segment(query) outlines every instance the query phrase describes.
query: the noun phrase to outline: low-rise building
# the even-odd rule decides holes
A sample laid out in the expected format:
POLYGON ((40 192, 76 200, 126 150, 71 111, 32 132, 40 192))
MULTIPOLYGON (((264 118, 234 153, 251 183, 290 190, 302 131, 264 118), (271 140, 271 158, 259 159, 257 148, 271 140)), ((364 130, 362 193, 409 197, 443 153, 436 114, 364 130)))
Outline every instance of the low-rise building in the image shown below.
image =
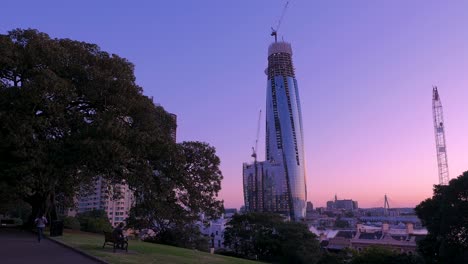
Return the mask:
POLYGON ((237 209, 233 208, 231 209, 227 208, 223 215, 218 219, 213 220, 209 221, 207 226, 200 224, 200 229, 201 233, 209 237, 210 237, 210 248, 212 243, 215 250, 220 249, 225 249, 224 242, 224 231, 227 224, 233 215, 237 213, 237 209))
POLYGON ((331 251, 338 251, 342 250, 346 248, 350 248, 351 246, 351 239, 353 239, 356 235, 356 231, 352 230, 341 230, 337 232, 335 236, 328 239, 328 244, 326 248, 331 251))
POLYGON ((417 246, 417 241, 423 239, 427 234, 427 230, 414 230, 414 227, 412 223, 406 223, 406 229, 391 229, 388 223, 384 223, 381 228, 377 229, 374 227, 367 227, 361 224, 357 224, 357 231, 355 236, 350 241, 350 247, 358 251, 362 251, 366 248, 373 246, 379 246, 390 250, 397 253, 416 254, 417 246))
POLYGON ((349 211, 358 210, 358 202, 350 199, 344 199, 340 200, 336 198, 338 197, 335 194, 335 197, 333 201, 328 201, 327 204, 327 210, 332 210, 336 209, 345 210, 349 211))

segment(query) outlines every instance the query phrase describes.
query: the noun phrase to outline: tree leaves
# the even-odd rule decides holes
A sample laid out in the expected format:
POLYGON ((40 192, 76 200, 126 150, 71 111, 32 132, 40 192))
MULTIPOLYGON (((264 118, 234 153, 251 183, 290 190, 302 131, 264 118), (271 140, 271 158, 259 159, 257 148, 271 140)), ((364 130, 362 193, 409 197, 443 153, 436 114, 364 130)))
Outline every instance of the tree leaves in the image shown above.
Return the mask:
POLYGON ((223 209, 223 201, 218 200, 217 196, 221 188, 222 175, 219 167, 220 161, 215 152, 214 148, 205 143, 199 142, 183 142, 167 150, 167 155, 154 166, 153 176, 141 182, 139 187, 136 187, 137 195, 137 201, 129 220, 130 225, 137 228, 144 227, 153 227, 158 232, 163 233, 167 230, 177 227, 181 228, 188 224, 192 224, 199 220, 202 214, 208 219, 219 217, 223 209))
POLYGON ((31 29, 25 30, 18 29, 0 36, 0 134, 2 140, 0 144, 0 182, 6 183, 28 201, 41 200, 43 210, 50 210, 44 199, 54 199, 56 192, 71 198, 83 187, 91 184, 97 176, 101 176, 113 183, 125 181, 135 185, 138 178, 151 177, 156 165, 166 153, 161 153, 165 145, 173 145, 170 133, 175 125, 169 114, 160 107, 156 107, 151 100, 142 94, 142 88, 136 85, 132 64, 116 55, 101 51, 97 45, 66 39, 52 39, 46 34, 31 29))
POLYGON ((418 244, 418 249, 426 258, 427 263, 463 263, 468 261, 468 178, 468 170, 457 178, 450 181, 449 185, 435 185, 433 197, 427 199, 419 204, 416 208, 416 213, 428 230, 429 234, 425 239, 418 244))
POLYGON ((197 220, 202 213, 209 217, 219 216, 223 208, 222 202, 216 199, 221 187, 222 174, 219 168, 220 162, 213 147, 201 142, 185 142, 177 145, 170 136, 176 126, 174 120, 162 107, 154 105, 150 99, 142 94, 142 88, 135 84, 134 66, 124 58, 102 51, 97 45, 66 39, 52 39, 46 34, 31 29, 25 30, 18 29, 0 36, 0 141, 0 184, 7 185, 32 205, 34 215, 39 211, 50 211, 60 195, 60 201, 71 201, 76 194, 91 186, 98 177, 103 177, 110 184, 126 182, 136 194, 138 200, 134 213, 140 220, 147 219, 146 224, 151 226, 156 221, 160 223, 161 227, 173 223, 183 224, 197 220))
POLYGON ((306 225, 302 223, 285 221, 283 217, 277 214, 267 213, 249 213, 240 215, 236 213, 229 222, 224 232, 225 245, 231 248, 234 252, 247 258, 257 258, 261 260, 278 262, 283 263, 315 263, 318 259, 320 255, 319 245, 314 234, 309 231, 306 225))

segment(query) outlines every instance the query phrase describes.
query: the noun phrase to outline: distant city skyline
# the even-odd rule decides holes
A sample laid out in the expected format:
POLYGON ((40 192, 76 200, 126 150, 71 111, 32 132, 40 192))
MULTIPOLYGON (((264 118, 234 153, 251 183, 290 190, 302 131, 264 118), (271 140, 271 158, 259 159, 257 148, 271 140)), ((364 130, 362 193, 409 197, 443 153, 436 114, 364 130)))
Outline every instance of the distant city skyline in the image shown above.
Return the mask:
MULTIPOLYGON (((308 199, 318 208, 335 196, 358 201, 361 207, 378 207, 386 193, 394 207, 413 206, 432 195, 432 186, 438 182, 431 103, 433 85, 437 85, 440 94, 443 99, 447 149, 451 180, 468 169, 468 119, 468 88, 468 37, 466 33, 468 1, 374 1, 368 0, 348 1, 297 1, 291 2, 279 32, 279 38, 293 43, 297 79, 300 86, 304 131, 308 199)), ((227 2, 214 0, 200 1, 145 1, 137 3, 80 1, 73 3, 25 0, 20 2, 9 1, 3 3, 0 30, 3 34, 14 28, 35 28, 55 38, 69 38, 97 44, 104 50, 126 58, 134 64, 137 83, 143 87, 145 95, 151 96, 168 111, 177 115, 177 141, 200 140, 216 147, 224 177, 220 198, 225 200, 225 208, 239 207, 243 204, 242 187, 242 163, 248 160, 255 141, 258 112, 265 104, 265 77, 262 73, 267 65, 265 48, 271 42, 270 29, 276 22, 285 2, 268 0, 227 2)), ((261 132, 258 150, 264 150, 264 136, 261 132)))

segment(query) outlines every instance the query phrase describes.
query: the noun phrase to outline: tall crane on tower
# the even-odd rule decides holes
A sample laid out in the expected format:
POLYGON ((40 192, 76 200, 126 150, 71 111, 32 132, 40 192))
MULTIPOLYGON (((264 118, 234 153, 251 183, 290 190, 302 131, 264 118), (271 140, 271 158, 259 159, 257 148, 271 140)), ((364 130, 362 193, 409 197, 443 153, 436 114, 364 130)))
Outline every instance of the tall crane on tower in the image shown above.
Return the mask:
POLYGON ((447 185, 449 181, 449 174, 447 154, 446 140, 445 133, 445 129, 443 117, 443 112, 442 105, 438 91, 437 86, 433 86, 433 97, 432 101, 433 113, 434 126, 436 145, 436 149, 438 166, 439 184, 442 185, 447 185))
MULTIPOLYGON (((255 145, 252 149, 252 155, 250 156, 254 158, 254 163, 255 175, 253 181, 254 179, 254 190, 255 207, 254 211, 260 211, 263 209, 263 205, 260 209, 260 203, 263 203, 263 197, 260 202, 259 199, 259 195, 258 197, 259 192, 262 192, 262 198, 263 196, 263 188, 260 187, 263 183, 263 179, 259 179, 258 174, 257 152, 258 146, 258 142, 260 129, 261 119, 261 115, 262 111, 260 110, 259 112, 257 128, 256 134, 255 145)), ((262 172, 262 177, 263 177, 263 173, 262 172)))
POLYGON ((276 43, 277 41, 277 31, 278 31, 280 27, 285 14, 287 10, 288 4, 289 6, 289 1, 287 1, 284 7, 281 15, 279 19, 275 28, 271 27, 272 31, 271 36, 274 36, 275 40, 276 43))
POLYGON ((257 161, 257 154, 258 142, 259 134, 260 130, 261 116, 262 111, 260 109, 259 114, 257 126, 256 137, 255 142, 255 146, 251 148, 253 153, 252 153, 251 157, 253 157, 255 162, 257 161))

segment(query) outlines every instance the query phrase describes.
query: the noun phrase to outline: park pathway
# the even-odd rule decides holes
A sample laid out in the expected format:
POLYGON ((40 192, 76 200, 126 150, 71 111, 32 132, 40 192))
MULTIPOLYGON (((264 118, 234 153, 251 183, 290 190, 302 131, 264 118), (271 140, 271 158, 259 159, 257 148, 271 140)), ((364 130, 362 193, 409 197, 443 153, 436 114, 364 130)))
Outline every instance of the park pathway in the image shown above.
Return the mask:
POLYGON ((57 264, 94 264, 99 263, 72 250, 46 239, 43 240, 39 243, 36 236, 29 232, 14 229, 0 228, 0 264, 34 264, 38 263, 57 264))

